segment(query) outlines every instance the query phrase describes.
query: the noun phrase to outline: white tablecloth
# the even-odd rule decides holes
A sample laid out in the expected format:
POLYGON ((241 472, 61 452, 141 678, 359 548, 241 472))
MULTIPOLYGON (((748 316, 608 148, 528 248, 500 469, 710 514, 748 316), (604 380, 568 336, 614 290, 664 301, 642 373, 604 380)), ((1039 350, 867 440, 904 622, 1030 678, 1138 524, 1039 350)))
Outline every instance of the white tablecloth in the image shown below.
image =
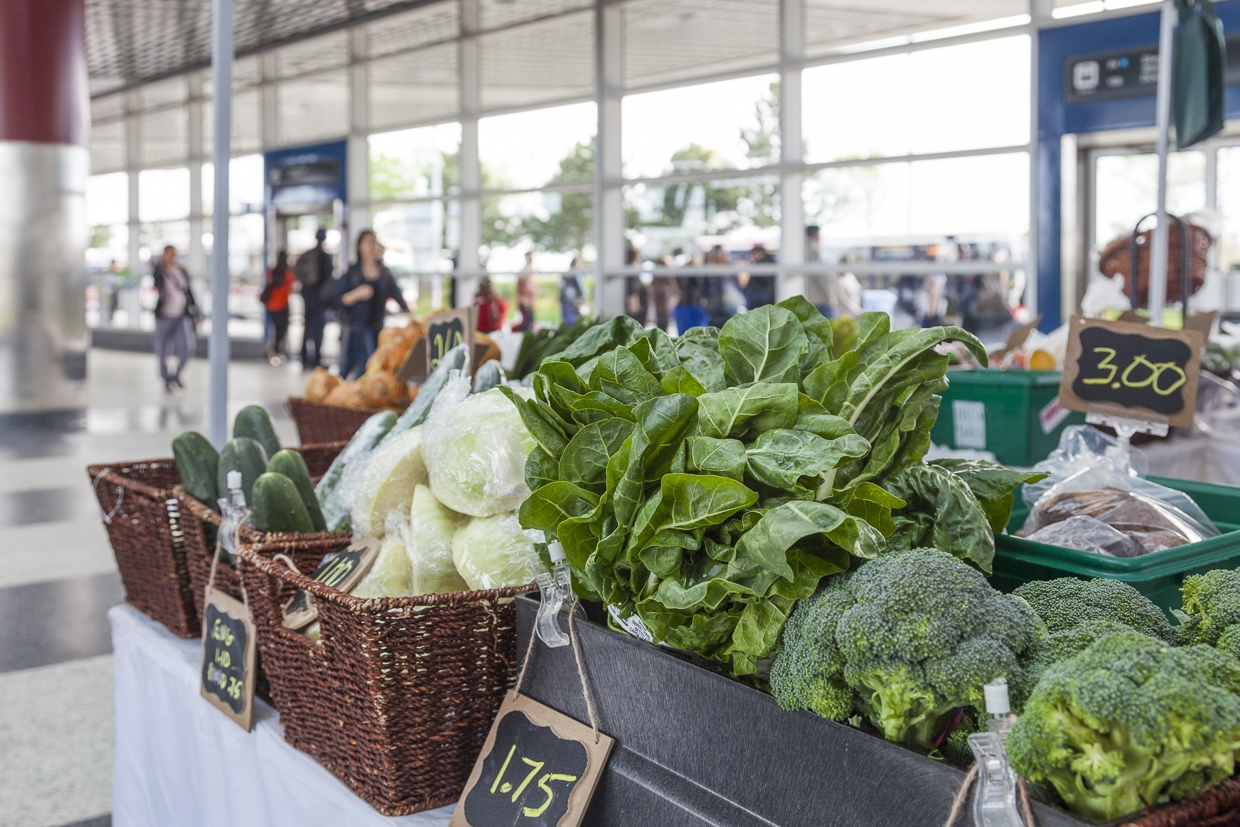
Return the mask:
POLYGON ((359 798, 314 759, 286 744, 277 713, 256 698, 254 731, 247 733, 200 697, 199 691, 200 641, 179 640, 154 621, 126 604, 110 610, 115 666, 116 742, 112 824, 116 827, 345 827, 396 825, 403 827, 447 827, 452 807, 399 818, 384 817, 359 798))

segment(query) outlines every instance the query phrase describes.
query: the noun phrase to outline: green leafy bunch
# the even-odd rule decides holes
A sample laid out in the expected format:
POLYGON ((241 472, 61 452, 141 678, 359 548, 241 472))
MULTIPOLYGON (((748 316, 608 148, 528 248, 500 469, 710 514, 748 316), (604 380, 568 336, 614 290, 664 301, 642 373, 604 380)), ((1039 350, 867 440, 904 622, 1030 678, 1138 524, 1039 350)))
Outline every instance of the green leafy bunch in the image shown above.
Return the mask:
MULTIPOLYGON (((857 346, 834 359, 832 326, 806 300, 800 297, 734 317, 720 330, 695 328, 676 340, 622 316, 592 328, 534 374, 532 400, 509 393, 538 445, 527 462, 526 475, 532 494, 520 511, 522 524, 562 543, 580 596, 603 602, 626 618, 636 614, 658 641, 728 664, 736 674, 752 674, 772 650, 794 603, 813 594, 821 578, 881 553, 897 527, 893 515, 908 504, 879 485, 903 468, 919 464, 928 446, 948 361, 935 347, 950 339, 960 340, 983 362, 987 356, 980 342, 959 327, 890 331, 886 314, 866 314, 858 323, 857 346)), ((985 570, 990 560, 976 554, 967 534, 952 547, 985 570)), ((974 528, 992 544, 989 522, 983 518, 974 528)), ((980 510, 966 483, 959 494, 980 510)))

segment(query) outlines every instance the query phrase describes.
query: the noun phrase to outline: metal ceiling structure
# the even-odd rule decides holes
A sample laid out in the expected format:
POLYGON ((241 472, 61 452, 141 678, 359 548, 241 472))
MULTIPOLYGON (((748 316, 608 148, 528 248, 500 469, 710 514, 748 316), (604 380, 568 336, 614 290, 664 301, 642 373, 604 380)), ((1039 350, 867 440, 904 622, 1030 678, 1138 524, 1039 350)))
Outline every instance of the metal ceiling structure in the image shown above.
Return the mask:
MULTIPOLYGON (((778 0, 635 0, 625 4, 627 80, 640 84, 668 80, 681 73, 682 64, 709 65, 718 70, 774 59, 779 15, 778 0)), ((92 93, 97 96, 210 65, 211 0, 86 0, 88 61, 92 93)), ((881 0, 807 0, 804 32, 809 56, 862 41, 896 37, 920 30, 949 27, 1019 14, 1027 10, 1027 0, 881 0)), ((429 0, 235 0, 235 53, 244 56, 422 6, 454 6, 429 0)), ((485 31, 592 6, 591 0, 480 0, 478 29, 485 31)), ((418 18, 415 22, 434 40, 455 35, 418 18)), ((524 45, 518 51, 525 62, 537 58, 541 50, 524 45)), ((553 53, 574 39, 559 39, 553 53)))

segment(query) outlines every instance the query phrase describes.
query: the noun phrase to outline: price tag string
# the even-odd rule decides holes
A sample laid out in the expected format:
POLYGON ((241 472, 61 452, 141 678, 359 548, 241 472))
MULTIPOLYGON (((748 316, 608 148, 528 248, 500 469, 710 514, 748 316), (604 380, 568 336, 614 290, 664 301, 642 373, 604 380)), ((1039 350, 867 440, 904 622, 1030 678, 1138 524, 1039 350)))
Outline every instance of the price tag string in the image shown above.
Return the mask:
MULTIPOLYGON (((204 592, 204 605, 207 598, 213 591, 214 584, 218 565, 220 561, 222 549, 222 541, 217 541, 215 551, 213 557, 207 585, 204 592)), ((238 522, 233 528, 233 549, 239 548, 240 540, 239 536, 242 523, 238 522)), ((242 602, 248 609, 248 597, 245 590, 244 583, 240 583, 242 602)))
MULTIPOLYGON (((599 732, 596 715, 594 710, 574 625, 575 618, 580 599, 575 595, 574 600, 569 612, 568 626, 570 641, 574 654, 577 672, 580 679, 587 712, 596 743, 599 744, 599 732)), ((514 692, 519 693, 534 648, 534 644, 538 636, 536 630, 531 628, 530 640, 515 687, 514 692)))
POLYGON ((105 476, 112 472, 112 467, 106 467, 95 477, 93 485, 96 496, 96 503, 103 522, 107 525, 111 525, 113 519, 120 510, 123 502, 125 491, 124 487, 120 485, 116 486, 118 495, 115 505, 111 512, 104 512, 101 506, 98 505, 98 486, 105 476))

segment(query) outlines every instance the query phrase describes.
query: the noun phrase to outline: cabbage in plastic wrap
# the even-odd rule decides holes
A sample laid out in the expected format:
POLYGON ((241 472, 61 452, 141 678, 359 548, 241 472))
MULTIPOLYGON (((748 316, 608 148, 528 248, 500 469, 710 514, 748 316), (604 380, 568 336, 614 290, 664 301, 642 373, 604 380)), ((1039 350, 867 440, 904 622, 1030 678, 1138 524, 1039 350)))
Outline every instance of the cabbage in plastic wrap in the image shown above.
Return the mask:
POLYGON ((468 585, 458 572, 453 561, 452 540, 465 518, 441 504, 427 485, 417 485, 412 501, 410 529, 407 548, 412 570, 412 595, 458 592, 468 590, 468 585))
POLYGON ((471 589, 482 590, 521 585, 533 582, 537 574, 546 570, 535 548, 535 542, 542 542, 541 532, 522 530, 516 514, 510 513, 489 517, 475 517, 457 531, 452 539, 452 557, 457 570, 471 589))

